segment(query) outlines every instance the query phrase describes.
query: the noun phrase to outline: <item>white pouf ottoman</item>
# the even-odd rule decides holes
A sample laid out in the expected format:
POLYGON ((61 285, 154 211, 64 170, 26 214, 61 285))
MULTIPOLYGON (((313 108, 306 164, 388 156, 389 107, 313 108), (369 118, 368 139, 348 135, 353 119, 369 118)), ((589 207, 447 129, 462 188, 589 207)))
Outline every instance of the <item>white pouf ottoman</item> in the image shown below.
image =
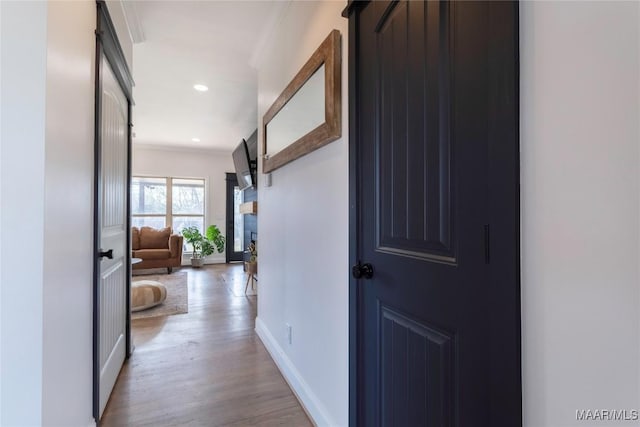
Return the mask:
POLYGON ((141 280, 132 283, 131 311, 135 312, 148 309, 157 306, 165 301, 167 294, 166 287, 160 282, 149 280, 141 280))

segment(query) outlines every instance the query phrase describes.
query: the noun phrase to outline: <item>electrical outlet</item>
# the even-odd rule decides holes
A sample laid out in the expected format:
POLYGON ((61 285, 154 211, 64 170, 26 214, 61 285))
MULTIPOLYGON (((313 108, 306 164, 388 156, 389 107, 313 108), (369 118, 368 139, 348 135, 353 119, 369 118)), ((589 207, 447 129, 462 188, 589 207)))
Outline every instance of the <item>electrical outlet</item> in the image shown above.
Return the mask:
POLYGON ((285 326, 286 340, 289 345, 293 344, 292 343, 292 326, 287 323, 285 326))

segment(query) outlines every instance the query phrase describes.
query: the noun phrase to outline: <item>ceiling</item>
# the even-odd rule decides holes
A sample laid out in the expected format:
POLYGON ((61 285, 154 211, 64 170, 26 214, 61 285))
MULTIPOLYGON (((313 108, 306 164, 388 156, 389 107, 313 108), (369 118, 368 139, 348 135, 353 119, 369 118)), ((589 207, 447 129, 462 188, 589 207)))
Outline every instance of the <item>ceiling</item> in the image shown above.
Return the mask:
POLYGON ((255 63, 265 39, 275 25, 285 3, 281 1, 264 0, 260 1, 141 1, 129 2, 127 17, 135 43, 133 50, 134 101, 134 143, 159 146, 188 147, 219 150, 232 150, 242 138, 247 138, 257 127, 257 70, 250 64, 255 63), (198 92, 192 87, 196 84, 204 84, 210 89, 206 92, 198 92))

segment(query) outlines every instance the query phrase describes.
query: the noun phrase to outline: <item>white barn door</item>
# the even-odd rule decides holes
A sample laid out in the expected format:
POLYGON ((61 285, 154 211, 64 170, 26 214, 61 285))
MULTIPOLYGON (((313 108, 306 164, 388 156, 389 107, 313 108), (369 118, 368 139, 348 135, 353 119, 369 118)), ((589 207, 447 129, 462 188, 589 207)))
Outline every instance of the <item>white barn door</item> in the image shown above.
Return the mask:
POLYGON ((127 228, 128 132, 128 102, 107 60, 101 55, 102 71, 99 138, 101 142, 100 155, 99 207, 97 212, 100 253, 98 283, 98 321, 99 395, 99 417, 101 417, 126 356, 126 330, 128 279, 127 228))
POLYGON ((93 317, 93 415, 97 422, 101 419, 124 362, 131 350, 130 333, 130 257, 130 190, 131 117, 133 80, 105 2, 99 0, 96 4, 97 10, 96 45, 95 132, 94 244, 93 317))

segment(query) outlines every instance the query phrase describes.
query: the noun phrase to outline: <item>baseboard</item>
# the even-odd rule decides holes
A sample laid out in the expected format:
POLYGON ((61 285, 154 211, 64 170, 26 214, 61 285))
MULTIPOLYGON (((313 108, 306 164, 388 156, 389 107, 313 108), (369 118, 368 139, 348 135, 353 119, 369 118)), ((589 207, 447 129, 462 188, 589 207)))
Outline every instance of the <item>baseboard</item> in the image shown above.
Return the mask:
POLYGON ((304 379, 265 325, 260 318, 256 318, 256 323, 255 331, 261 340, 300 403, 311 420, 317 426, 336 426, 337 424, 332 421, 321 403, 304 379))
MULTIPOLYGON (((204 259, 204 265, 219 264, 225 264, 226 262, 225 257, 214 257, 208 258, 208 257, 204 259)), ((190 257, 184 258, 184 256, 181 262, 181 267, 190 267, 191 265, 191 261, 190 257)))

